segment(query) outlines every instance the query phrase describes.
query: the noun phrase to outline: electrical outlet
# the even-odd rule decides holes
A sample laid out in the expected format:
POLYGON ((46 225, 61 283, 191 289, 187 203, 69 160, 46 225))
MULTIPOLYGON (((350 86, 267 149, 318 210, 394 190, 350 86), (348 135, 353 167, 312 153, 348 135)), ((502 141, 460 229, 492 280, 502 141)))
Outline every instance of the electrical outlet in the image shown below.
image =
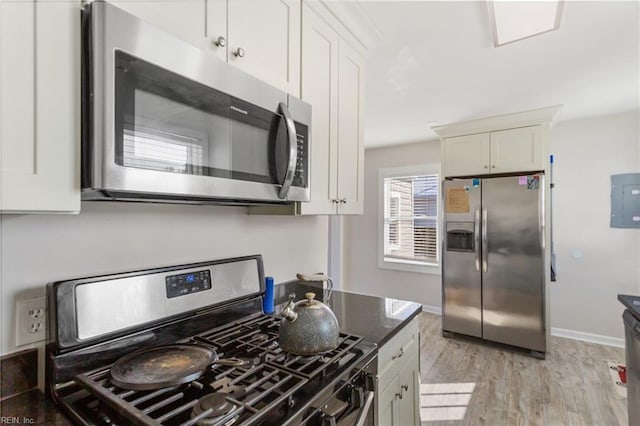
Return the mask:
POLYGON ((45 340, 46 312, 45 297, 38 297, 29 299, 17 300, 16 307, 16 346, 21 346, 27 344, 45 340))

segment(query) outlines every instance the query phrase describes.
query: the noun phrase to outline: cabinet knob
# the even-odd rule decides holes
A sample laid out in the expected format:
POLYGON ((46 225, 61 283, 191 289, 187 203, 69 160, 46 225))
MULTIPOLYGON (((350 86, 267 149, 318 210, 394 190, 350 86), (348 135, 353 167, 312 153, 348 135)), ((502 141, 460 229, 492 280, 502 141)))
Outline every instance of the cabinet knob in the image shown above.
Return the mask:
POLYGON ((233 52, 234 56, 238 57, 239 58, 243 58, 245 55, 245 51, 243 48, 239 47, 233 52))
POLYGON ((494 165, 492 165, 492 168, 496 168, 496 166, 494 165))
POLYGON ((339 203, 339 200, 337 199, 332 199, 331 202, 337 204, 339 203))
POLYGON ((215 40, 212 43, 218 47, 225 47, 226 45, 226 41, 225 37, 221 36, 220 36, 215 40))
POLYGON ((347 203, 347 199, 345 198, 341 199, 340 198, 340 203, 345 204, 347 203))
POLYGON ((404 384, 406 385, 402 385, 401 388, 403 391, 408 391, 408 385, 404 384))
POLYGON ((486 165, 484 165, 484 168, 486 169, 489 167, 486 165))
POLYGON ((395 397, 398 399, 402 399, 403 397, 403 393, 402 391, 399 393, 395 393, 395 397))

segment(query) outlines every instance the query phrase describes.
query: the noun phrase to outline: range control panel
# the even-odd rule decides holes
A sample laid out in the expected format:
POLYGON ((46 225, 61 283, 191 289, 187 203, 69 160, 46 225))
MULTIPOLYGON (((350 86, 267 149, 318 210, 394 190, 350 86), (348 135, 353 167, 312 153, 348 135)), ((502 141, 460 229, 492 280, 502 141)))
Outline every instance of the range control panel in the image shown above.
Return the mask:
POLYGON ((170 276, 165 277, 167 299, 208 290, 212 288, 210 270, 204 270, 170 276))

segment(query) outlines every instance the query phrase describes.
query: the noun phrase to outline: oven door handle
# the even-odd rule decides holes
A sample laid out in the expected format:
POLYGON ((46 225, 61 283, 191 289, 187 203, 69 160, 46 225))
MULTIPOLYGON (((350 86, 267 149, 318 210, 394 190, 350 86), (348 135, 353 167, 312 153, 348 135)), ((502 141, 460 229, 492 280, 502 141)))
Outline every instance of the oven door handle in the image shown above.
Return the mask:
POLYGON ((287 131, 288 153, 287 170, 285 174, 284 180, 277 196, 281 199, 286 199, 289 190, 294 178, 297 159, 297 137, 294 120, 285 103, 280 101, 279 105, 279 109, 283 116, 286 126, 287 131))
POLYGON ((374 400, 375 395, 373 391, 368 391, 365 397, 365 401, 355 421, 355 426, 363 426, 366 420, 369 411, 372 404, 374 400))

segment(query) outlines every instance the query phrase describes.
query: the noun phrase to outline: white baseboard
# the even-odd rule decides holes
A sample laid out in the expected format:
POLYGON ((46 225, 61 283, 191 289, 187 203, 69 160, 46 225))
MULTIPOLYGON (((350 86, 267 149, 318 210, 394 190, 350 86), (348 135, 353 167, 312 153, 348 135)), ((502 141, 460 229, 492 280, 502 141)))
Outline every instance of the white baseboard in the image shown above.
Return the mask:
POLYGON ((623 338, 618 338, 595 334, 572 330, 551 327, 551 335, 559 337, 568 338, 576 340, 586 341, 587 342, 623 348, 625 346, 623 338))
POLYGON ((422 311, 427 312, 438 315, 442 315, 442 309, 440 306, 436 306, 426 305, 423 304, 422 307, 422 311))
MULTIPOLYGON (((578 331, 551 327, 551 335, 566 338, 610 346, 624 348, 625 346, 624 339, 578 331)), ((442 309, 440 306, 422 305, 422 311, 438 315, 442 315, 442 309)))

